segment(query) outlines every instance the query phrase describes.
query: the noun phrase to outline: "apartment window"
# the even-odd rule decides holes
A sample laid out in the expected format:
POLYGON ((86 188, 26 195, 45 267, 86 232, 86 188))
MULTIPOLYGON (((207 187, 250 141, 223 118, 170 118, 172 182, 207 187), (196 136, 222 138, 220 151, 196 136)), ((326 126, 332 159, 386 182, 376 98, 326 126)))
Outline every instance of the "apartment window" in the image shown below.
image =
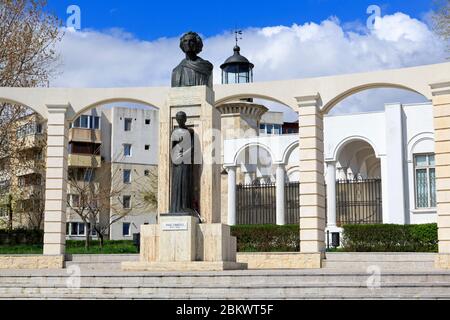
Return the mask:
POLYGON ((151 123, 151 119, 146 119, 145 122, 146 125, 150 125, 151 123))
POLYGON ((9 191, 10 185, 10 180, 2 180, 4 181, 0 181, 0 194, 3 193, 7 193, 9 191))
POLYGON ((132 119, 130 118, 125 118, 124 123, 124 130, 127 131, 131 131, 132 127, 132 119))
POLYGON ((73 181, 86 182, 91 182, 95 180, 95 169, 90 169, 92 168, 87 169, 77 168, 69 168, 68 173, 69 180, 73 181))
POLYGON ((131 170, 124 170, 123 173, 123 183, 126 184, 130 184, 131 182, 131 170))
POLYGON ((124 156, 127 157, 131 157, 132 155, 132 145, 130 144, 124 144, 124 156))
POLYGON ((5 206, 0 206, 0 217, 7 217, 8 215, 8 208, 5 206))
POLYGON ((148 151, 150 150, 150 145, 145 145, 145 150, 148 151))
POLYGON ((415 155, 414 160, 416 199, 416 208, 420 209, 425 208, 436 208, 436 191, 435 168, 435 156, 432 154, 424 154, 422 155, 415 155))
POLYGON ((145 170, 144 173, 144 175, 148 177, 149 175, 150 177, 150 171, 149 170, 145 170))
POLYGON ((273 128, 273 132, 275 135, 279 135, 283 132, 282 131, 281 125, 274 125, 273 128))
POLYGON ((42 124, 34 123, 33 122, 24 125, 17 129, 16 133, 16 137, 19 139, 23 138, 30 135, 41 134, 42 132, 42 124))
POLYGON ((100 117, 93 117, 93 124, 92 128, 97 130, 100 129, 100 117))
POLYGON ((131 209, 131 196, 123 196, 123 209, 131 209))
POLYGON ((124 237, 125 237, 131 236, 131 225, 130 223, 126 223, 124 222, 122 226, 122 231, 123 231, 122 233, 124 237))
POLYGON ((79 195, 71 194, 69 195, 68 196, 68 201, 71 207, 74 208, 79 208, 80 206, 80 197, 79 195))
POLYGON ((73 236, 85 236, 86 231, 85 224, 83 223, 73 222, 68 224, 68 231, 69 231, 68 235, 73 236))
POLYGON ((44 159, 43 154, 43 152, 41 151, 39 151, 35 153, 35 160, 39 161, 44 159))
POLYGON ((87 115, 82 115, 73 122, 70 127, 73 128, 92 129, 100 129, 100 117, 96 117, 87 115))

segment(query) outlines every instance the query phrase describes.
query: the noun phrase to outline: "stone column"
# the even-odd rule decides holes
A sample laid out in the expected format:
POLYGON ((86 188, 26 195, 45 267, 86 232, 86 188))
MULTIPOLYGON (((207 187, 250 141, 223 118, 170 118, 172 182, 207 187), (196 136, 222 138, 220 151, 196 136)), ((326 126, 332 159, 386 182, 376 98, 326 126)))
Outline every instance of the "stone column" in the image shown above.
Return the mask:
POLYGON ((436 180, 437 200, 438 222, 439 255, 436 261, 436 267, 441 268, 450 269, 450 82, 431 85, 433 96, 434 116, 435 138, 436 166, 436 180))
POLYGON ((321 99, 319 95, 313 96, 305 96, 297 98, 299 106, 299 113, 300 161, 299 165, 300 171, 300 249, 301 253, 320 253, 324 252, 325 246, 325 202, 324 171, 323 116, 320 110, 321 103, 321 99))
POLYGON ((47 152, 45 208, 44 241, 44 255, 64 255, 65 251, 66 233, 67 179, 68 161, 68 128, 66 118, 67 105, 48 105, 47 152))
POLYGON ((228 172, 228 225, 232 226, 236 225, 236 171, 237 167, 229 167, 227 168, 228 172))
POLYGON ((406 213, 405 188, 405 174, 404 176, 406 162, 404 156, 404 152, 403 148, 404 142, 403 113, 402 106, 399 104, 387 104, 385 107, 386 131, 386 173, 389 178, 389 186, 393 192, 388 192, 382 201, 387 204, 387 211, 388 221, 384 221, 385 223, 402 224, 406 224, 406 213))
POLYGON ((381 156, 380 159, 381 173, 382 195, 382 219, 384 224, 390 224, 389 207, 389 203, 387 199, 389 199, 389 183, 390 179, 388 176, 388 171, 387 156, 381 156))
POLYGON ((278 164, 276 171, 276 225, 286 225, 285 199, 285 169, 283 164, 278 164))
POLYGON ((327 172, 326 176, 327 182, 326 181, 327 193, 327 213, 328 227, 336 227, 337 223, 336 208, 336 162, 327 162, 327 172))

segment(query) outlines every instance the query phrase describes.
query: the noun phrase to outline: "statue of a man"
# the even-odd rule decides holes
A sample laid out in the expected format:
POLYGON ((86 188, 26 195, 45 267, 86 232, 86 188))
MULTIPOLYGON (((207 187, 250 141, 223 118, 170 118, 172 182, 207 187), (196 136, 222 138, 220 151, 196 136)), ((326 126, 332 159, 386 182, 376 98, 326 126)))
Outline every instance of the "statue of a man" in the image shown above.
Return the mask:
POLYGON ((171 200, 171 204, 170 209, 171 213, 192 213, 194 208, 193 203, 193 169, 194 165, 193 161, 194 155, 194 131, 186 126, 187 116, 185 112, 178 112, 176 115, 176 120, 178 123, 178 128, 174 129, 171 136, 171 143, 172 149, 171 153, 172 163, 172 177, 171 200))
POLYGON ((202 40, 198 34, 194 32, 185 33, 180 40, 180 47, 187 57, 173 70, 172 77, 172 87, 184 87, 205 85, 212 88, 212 79, 213 65, 208 61, 202 59, 197 55, 203 50, 203 44, 202 40))

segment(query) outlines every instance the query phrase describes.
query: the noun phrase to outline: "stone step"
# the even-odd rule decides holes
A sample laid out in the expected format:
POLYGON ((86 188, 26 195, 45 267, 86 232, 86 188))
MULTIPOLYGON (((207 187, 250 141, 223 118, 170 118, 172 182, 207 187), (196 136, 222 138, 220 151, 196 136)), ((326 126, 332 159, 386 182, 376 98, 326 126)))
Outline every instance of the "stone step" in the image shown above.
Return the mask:
POLYGON ((352 285, 344 286, 338 286, 325 283, 319 286, 304 285, 300 286, 272 287, 263 286, 259 287, 224 288, 217 287, 185 288, 180 287, 166 288, 157 287, 153 288, 85 288, 78 289, 62 288, 6 288, 0 287, 0 298, 5 299, 12 297, 34 298, 39 299, 45 298, 50 299, 71 298, 75 299, 88 298, 143 299, 257 299, 303 299, 320 297, 327 298, 343 298, 354 297, 370 299, 376 298, 391 299, 395 298, 416 299, 450 298, 450 290, 449 285, 424 286, 411 284, 407 286, 394 284, 371 290, 366 287, 357 287, 352 285))
POLYGON ((65 263, 65 267, 66 269, 74 266, 78 267, 82 270, 84 271, 89 270, 115 270, 120 271, 121 269, 121 263, 123 262, 115 262, 117 261, 111 262, 80 262, 66 261, 65 263))
POLYGON ((114 262, 118 263, 128 261, 139 261, 139 254, 112 254, 110 255, 66 255, 66 262, 91 263, 107 263, 114 262))
POLYGON ((323 261, 323 269, 346 270, 364 271, 373 270, 372 267, 380 268, 380 272, 391 271, 426 271, 433 270, 434 266, 434 262, 428 261, 398 261, 392 262, 380 261, 358 262, 336 261, 323 261))
MULTIPOLYGON (((371 274, 363 273, 350 273, 342 274, 338 273, 322 274, 284 274, 268 275, 243 275, 245 276, 231 275, 205 276, 199 275, 195 276, 183 275, 135 275, 103 274, 87 275, 82 272, 80 276, 80 282, 82 287, 109 287, 113 286, 130 287, 155 287, 186 286, 190 287, 221 286, 235 287, 264 285, 271 286, 281 286, 303 284, 319 284, 323 283, 344 284, 350 283, 356 286, 365 286, 367 282, 372 279, 371 274)), ((67 274, 56 276, 10 276, 0 275, 0 286, 8 287, 12 285, 18 287, 65 287, 69 279, 73 279, 73 276, 67 274)), ((437 283, 450 283, 450 273, 414 273, 410 274, 392 273, 381 273, 380 278, 381 285, 386 284, 394 283, 407 285, 411 283, 416 283, 426 285, 437 283)))
POLYGON ((358 262, 368 262, 372 261, 381 262, 396 262, 394 261, 403 262, 434 262, 436 255, 435 253, 326 253, 326 257, 325 261, 335 261, 358 262))

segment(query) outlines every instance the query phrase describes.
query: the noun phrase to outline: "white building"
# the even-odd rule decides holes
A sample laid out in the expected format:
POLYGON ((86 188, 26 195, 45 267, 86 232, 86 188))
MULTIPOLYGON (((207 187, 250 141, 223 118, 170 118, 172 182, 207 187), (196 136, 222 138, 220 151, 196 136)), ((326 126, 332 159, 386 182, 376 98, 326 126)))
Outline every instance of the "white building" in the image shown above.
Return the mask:
MULTIPOLYGON (((360 223, 373 223, 412 224, 437 222, 434 156, 435 148, 434 143, 433 112, 431 103, 402 105, 398 104, 387 104, 384 111, 333 116, 325 116, 324 121, 324 134, 325 174, 327 201, 327 222, 328 230, 335 231, 337 226, 345 222, 360 223), (379 218, 370 220, 370 212, 362 213, 360 222, 354 217, 349 220, 345 218, 349 213, 344 210, 339 202, 343 195, 335 190, 340 187, 339 180, 359 181, 358 187, 353 189, 353 202, 373 201, 374 208, 379 205, 379 218), (368 181, 381 184, 379 192, 370 191, 371 185, 363 185, 368 181)), ((236 193, 236 172, 243 167, 248 168, 242 155, 251 150, 258 150, 257 158, 268 157, 266 171, 257 168, 256 177, 276 182, 276 210, 277 224, 284 224, 286 220, 285 187, 286 182, 299 181, 299 145, 298 134, 276 135, 271 134, 250 138, 224 140, 224 165, 228 170, 228 194, 236 193)), ((236 205, 228 208, 228 223, 232 224, 236 223, 236 205)), ((236 195, 232 195, 230 199, 236 199, 236 195)))
MULTIPOLYGON (((107 107, 94 109, 75 120, 69 135, 69 176, 76 172, 83 172, 80 176, 83 180, 87 172, 91 172, 95 175, 105 177, 98 181, 100 187, 106 187, 112 189, 110 202, 100 216, 100 220, 106 225, 117 219, 116 223, 111 223, 109 234, 111 240, 123 240, 132 239, 134 233, 139 233, 140 225, 156 223, 156 208, 152 208, 143 202, 142 192, 148 192, 155 187, 154 179, 158 161, 158 151, 159 119, 157 111, 146 108, 107 107), (93 156, 98 157, 97 161, 92 161, 93 156)), ((69 239, 80 239, 84 238, 86 231, 85 225, 76 212, 69 207, 67 233, 69 239)), ((77 191, 69 190, 69 201, 77 201, 77 191)))

